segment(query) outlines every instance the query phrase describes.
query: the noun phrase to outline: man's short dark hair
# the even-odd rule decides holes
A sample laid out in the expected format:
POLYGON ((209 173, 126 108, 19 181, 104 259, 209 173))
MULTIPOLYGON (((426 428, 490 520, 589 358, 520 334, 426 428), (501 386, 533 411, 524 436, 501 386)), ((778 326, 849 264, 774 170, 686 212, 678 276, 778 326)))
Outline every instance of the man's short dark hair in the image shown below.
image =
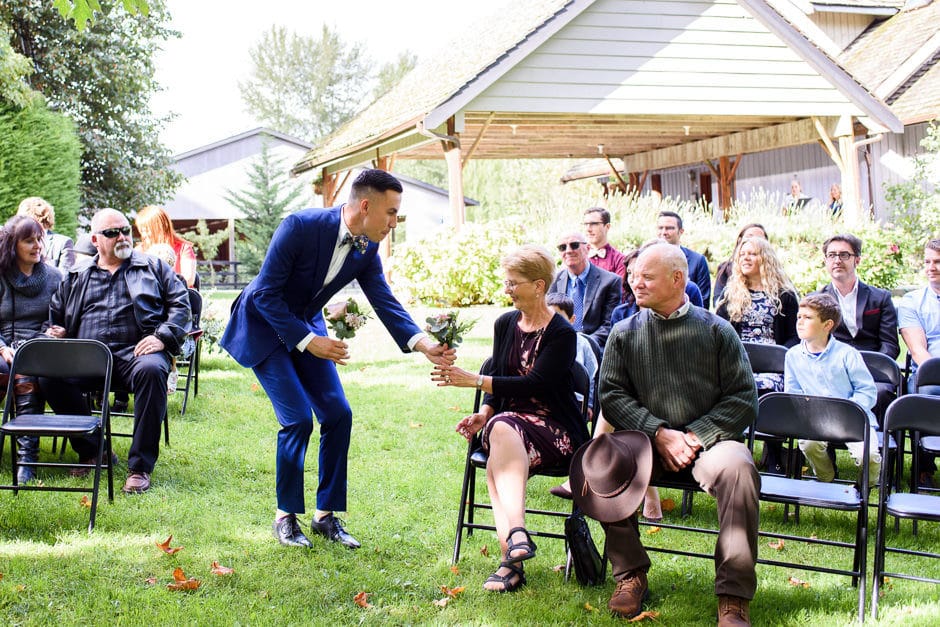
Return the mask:
POLYGON ((851 234, 844 233, 846 234, 838 234, 831 237, 826 240, 823 245, 822 248, 824 255, 827 253, 828 247, 832 242, 843 242, 851 246, 855 256, 861 256, 863 243, 861 239, 851 234))
POLYGON ((826 293, 819 293, 805 296, 799 303, 799 308, 807 308, 813 310, 819 317, 822 323, 832 319, 834 328, 840 324, 842 318, 840 306, 833 297, 826 293))
POLYGON ((371 192, 383 193, 390 190, 400 193, 403 193, 403 188, 399 180, 387 172, 379 169, 366 169, 359 174, 354 181, 351 188, 351 192, 352 196, 359 198, 371 192))
POLYGON ((574 303, 572 299, 564 293, 556 292, 546 294, 546 305, 557 307, 570 319, 574 314, 574 303))
POLYGON ((940 238, 934 238, 936 239, 931 239, 926 242, 925 246, 925 250, 928 249, 932 250, 936 252, 940 252, 940 238))
POLYGON ((584 212, 585 216, 592 213, 596 213, 600 214, 601 221, 605 225, 610 224, 611 218, 609 211, 603 208, 599 207, 591 207, 584 212))
POLYGON ((664 210, 659 213, 657 217, 669 217, 677 219, 677 225, 678 229, 683 230, 683 222, 681 217, 677 212, 664 210))

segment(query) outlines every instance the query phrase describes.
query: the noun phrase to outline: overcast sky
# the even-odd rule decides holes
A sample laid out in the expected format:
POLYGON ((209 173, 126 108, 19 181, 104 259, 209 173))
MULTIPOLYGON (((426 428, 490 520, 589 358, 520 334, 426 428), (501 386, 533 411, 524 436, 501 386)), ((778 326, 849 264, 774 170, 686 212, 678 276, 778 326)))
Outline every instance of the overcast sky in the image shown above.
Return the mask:
POLYGON ((445 45, 453 36, 449 28, 461 28, 462 7, 473 6, 475 14, 492 12, 509 0, 344 0, 329 2, 316 0, 166 0, 173 17, 172 27, 182 33, 182 37, 169 42, 157 58, 157 79, 165 90, 154 97, 152 104, 158 114, 174 112, 178 117, 164 129, 163 139, 173 153, 180 153, 262 125, 245 112, 237 84, 249 77, 249 50, 273 24, 284 26, 298 33, 317 36, 324 22, 337 30, 345 41, 362 41, 373 58, 380 62, 394 60, 401 51, 408 50, 422 57, 445 45))

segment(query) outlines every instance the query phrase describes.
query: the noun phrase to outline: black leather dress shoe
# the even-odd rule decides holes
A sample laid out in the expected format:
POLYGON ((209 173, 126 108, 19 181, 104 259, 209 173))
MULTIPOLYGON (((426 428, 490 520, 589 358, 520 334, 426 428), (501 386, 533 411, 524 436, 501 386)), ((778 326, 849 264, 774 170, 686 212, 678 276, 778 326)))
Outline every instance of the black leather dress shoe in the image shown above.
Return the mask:
POLYGON ((309 540, 303 533, 294 514, 290 514, 273 522, 273 534, 280 544, 287 546, 295 546, 311 548, 312 544, 309 540))
POLYGON ((338 542, 351 549, 355 549, 360 548, 361 544, 344 529, 342 522, 331 513, 319 520, 313 519, 311 523, 311 529, 313 533, 319 534, 334 542, 338 542))

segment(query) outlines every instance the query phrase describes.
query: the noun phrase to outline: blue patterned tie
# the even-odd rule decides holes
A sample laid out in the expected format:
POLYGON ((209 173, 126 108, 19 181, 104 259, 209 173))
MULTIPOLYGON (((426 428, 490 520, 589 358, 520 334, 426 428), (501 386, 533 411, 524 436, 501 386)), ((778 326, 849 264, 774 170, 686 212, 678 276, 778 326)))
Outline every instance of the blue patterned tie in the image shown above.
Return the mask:
POLYGON ((572 298, 574 305, 574 314, 575 318, 574 327, 576 331, 581 331, 583 327, 584 301, 584 292, 582 279, 578 276, 574 282, 572 293, 572 298))

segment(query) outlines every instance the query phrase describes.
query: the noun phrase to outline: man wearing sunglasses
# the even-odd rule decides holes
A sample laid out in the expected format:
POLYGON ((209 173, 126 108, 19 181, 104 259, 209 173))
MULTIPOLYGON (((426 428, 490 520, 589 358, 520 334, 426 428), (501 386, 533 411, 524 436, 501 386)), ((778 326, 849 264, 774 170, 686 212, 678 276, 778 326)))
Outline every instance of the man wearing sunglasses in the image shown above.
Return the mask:
POLYGON ((620 304, 622 297, 622 282, 619 276, 598 267, 588 262, 588 245, 584 236, 579 233, 572 233, 561 238, 557 246, 563 265, 549 289, 547 293, 561 293, 570 297, 574 303, 575 329, 593 338, 602 349, 610 332, 612 311, 620 304))
MULTIPOLYGON (((842 321, 832 331, 832 337, 859 350, 880 352, 895 360, 900 352, 898 336, 898 316, 889 291, 862 283, 857 276, 857 268, 861 260, 863 241, 851 234, 838 234, 827 239, 822 246, 825 266, 832 282, 819 291, 833 297, 840 306, 842 321)), ((885 410, 895 396, 893 387, 886 383, 876 383, 879 392, 873 412, 882 423, 885 410)))
MULTIPOLYGON (((128 455, 128 476, 122 490, 127 494, 137 494, 150 490, 150 478, 158 456, 162 421, 166 412, 167 398, 166 384, 172 355, 179 354, 184 338, 191 328, 191 312, 186 287, 167 264, 156 258, 134 251, 130 225, 125 215, 109 208, 98 211, 91 220, 92 242, 98 253, 88 261, 77 264, 67 273, 51 301, 49 336, 99 340, 108 346, 113 356, 113 386, 128 390, 135 395, 135 429, 128 455)), ((88 413, 82 392, 96 390, 93 382, 48 381, 43 383, 43 391, 50 406, 57 413, 88 413)), ((97 442, 73 437, 72 444, 82 463, 93 463, 98 449, 97 442)))

